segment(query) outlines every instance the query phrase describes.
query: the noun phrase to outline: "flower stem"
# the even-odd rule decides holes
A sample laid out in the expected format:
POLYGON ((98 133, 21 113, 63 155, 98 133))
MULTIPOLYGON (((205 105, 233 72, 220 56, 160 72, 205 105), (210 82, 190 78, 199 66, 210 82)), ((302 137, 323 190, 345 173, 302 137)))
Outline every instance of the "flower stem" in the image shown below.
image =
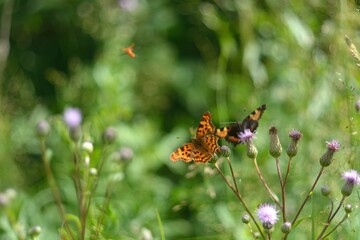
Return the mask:
POLYGON ((345 215, 341 221, 327 234, 322 238, 324 239, 326 238, 333 233, 348 217, 348 214, 345 214, 345 215))
POLYGON ((277 205, 281 208, 282 208, 282 206, 275 195, 271 190, 267 184, 264 178, 263 177, 258 165, 257 162, 256 158, 253 159, 256 170, 259 177, 269 194, 270 196, 277 205))
POLYGON ((66 213, 64 207, 62 203, 61 196, 54 177, 50 166, 50 160, 47 158, 46 153, 46 149, 45 142, 43 138, 40 139, 40 144, 42 159, 44 164, 45 172, 47 176, 48 182, 54 198, 63 223, 67 233, 70 237, 70 238, 74 240, 74 237, 71 230, 66 218, 66 213))
POLYGON ((317 177, 316 178, 314 183, 306 197, 300 207, 293 221, 292 220, 292 225, 294 225, 301 212, 307 201, 312 194, 315 187, 322 174, 324 170, 324 166, 323 168, 322 166, 319 172, 317 177))
POLYGON ((336 214, 337 214, 341 207, 345 199, 345 196, 343 196, 337 208, 333 214, 328 220, 322 231, 319 235, 317 239, 319 239, 317 240, 323 239, 322 236, 330 225, 331 222, 334 218, 336 214))
POLYGON ((236 182, 236 181, 232 168, 231 164, 228 158, 228 164, 229 164, 235 186, 237 187, 235 188, 233 187, 219 167, 216 161, 215 165, 214 163, 215 167, 216 168, 225 181, 226 183, 229 187, 235 194, 237 198, 238 198, 245 210, 253 221, 257 228, 264 240, 265 239, 266 239, 264 234, 261 230, 260 226, 259 226, 251 212, 244 201, 241 194, 238 189, 236 182))
MULTIPOLYGON (((286 222, 286 202, 285 185, 285 181, 283 181, 283 180, 280 167, 279 160, 280 159, 276 158, 276 166, 278 174, 280 186, 281 188, 282 204, 282 208, 283 222, 286 222)), ((288 170, 287 173, 288 175, 288 170)), ((287 174, 286 177, 287 179, 287 174)), ((289 168, 288 169, 289 171, 289 168)))

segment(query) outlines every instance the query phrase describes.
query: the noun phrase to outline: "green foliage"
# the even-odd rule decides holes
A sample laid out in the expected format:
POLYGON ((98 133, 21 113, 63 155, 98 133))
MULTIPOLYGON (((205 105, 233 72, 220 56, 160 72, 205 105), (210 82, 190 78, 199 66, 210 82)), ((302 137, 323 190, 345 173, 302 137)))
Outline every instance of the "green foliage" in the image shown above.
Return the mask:
MULTIPOLYGON (((190 139, 190 128, 196 127, 199 119, 205 111, 211 111, 215 125, 220 127, 242 119, 251 111, 263 103, 267 103, 267 109, 263 116, 254 142, 258 150, 258 163, 270 186, 278 185, 275 163, 269 156, 268 128, 277 126, 280 141, 285 149, 289 142, 288 132, 293 129, 299 129, 303 135, 292 163, 292 171, 287 183, 287 203, 289 216, 295 215, 300 199, 304 199, 318 172, 319 160, 325 150, 325 141, 338 140, 342 146, 331 166, 327 168, 312 196, 319 207, 305 207, 291 239, 306 239, 312 237, 311 221, 306 217, 315 213, 315 223, 323 222, 322 213, 327 210, 328 200, 320 196, 320 185, 328 185, 333 191, 333 197, 338 204, 341 198, 340 173, 347 169, 359 169, 359 113, 354 106, 359 99, 360 60, 344 40, 346 34, 354 47, 360 49, 360 40, 358 36, 359 6, 353 1, 238 1, 228 0, 218 1, 196 0, 167 1, 125 0, 25 1, 5 0, 0 3, 1 22, 0 29, 0 132, 1 193, 6 193, 6 189, 16 189, 15 199, 0 206, 0 239, 29 239, 28 230, 35 226, 41 226, 40 239, 58 239, 60 235, 66 234, 48 178, 43 160, 45 145, 47 159, 64 206, 71 229, 77 233, 81 226, 79 207, 73 181, 75 148, 62 117, 65 107, 81 108, 83 119, 81 140, 94 143, 91 166, 95 166, 104 156, 104 166, 87 216, 86 235, 94 239, 145 239, 151 235, 155 239, 252 239, 249 230, 241 221, 244 210, 211 165, 190 165, 183 163, 172 163, 169 159, 171 152, 190 139), (51 129, 42 146, 35 132, 37 123, 44 118, 49 122, 51 129), (117 130, 117 138, 109 148, 105 148, 102 139, 103 131, 110 126, 117 130), (130 148, 134 154, 132 161, 119 165, 113 158, 124 148, 130 148), (136 58, 131 58, 120 50, 133 44, 136 58)), ((232 150, 231 160, 241 191, 253 212, 259 203, 271 200, 259 180, 253 165, 246 157, 246 148, 242 145, 232 150)), ((330 237, 356 240, 360 221, 350 216, 351 221, 347 221, 330 237)), ((348 198, 350 204, 359 200, 356 193, 348 198)), ((287 164, 280 156, 280 168, 286 169, 287 164)), ((354 207, 353 216, 359 214, 354 207)))

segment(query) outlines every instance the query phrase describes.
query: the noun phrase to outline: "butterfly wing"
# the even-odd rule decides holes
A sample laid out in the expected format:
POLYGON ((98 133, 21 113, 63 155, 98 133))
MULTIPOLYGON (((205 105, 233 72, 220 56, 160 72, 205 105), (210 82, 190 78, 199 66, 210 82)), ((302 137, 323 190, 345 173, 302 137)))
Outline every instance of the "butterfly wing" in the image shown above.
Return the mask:
POLYGON ((258 126, 258 122, 266 108, 266 107, 265 103, 251 113, 241 122, 237 122, 223 128, 217 129, 216 131, 216 135, 221 138, 225 138, 227 141, 232 143, 236 146, 240 142, 239 133, 245 131, 243 130, 248 129, 252 132, 255 132, 258 126))
POLYGON ((170 159, 171 160, 175 162, 179 160, 182 160, 186 162, 189 162, 193 160, 193 151, 195 150, 195 146, 193 142, 191 142, 182 146, 176 150, 171 154, 170 159))
POLYGON ((210 112, 206 112, 202 117, 198 126, 196 134, 196 138, 200 140, 201 139, 206 135, 210 133, 214 133, 216 129, 211 120, 212 120, 212 116, 210 112))
POLYGON ((215 153, 220 150, 218 143, 218 137, 215 136, 214 133, 216 129, 211 120, 212 117, 210 112, 206 112, 202 117, 198 126, 196 134, 196 137, 192 139, 192 142, 186 144, 179 148, 171 154, 170 159, 175 162, 175 161, 182 160, 186 162, 194 161, 197 163, 205 163, 214 157, 215 153))
POLYGON ((170 159, 175 162, 179 160, 181 160, 185 162, 191 162, 192 160, 197 163, 204 163, 208 161, 212 158, 214 157, 214 155, 215 151, 219 151, 219 147, 217 144, 217 139, 218 138, 213 135, 209 135, 209 137, 207 136, 202 140, 193 139, 193 142, 188 143, 179 148, 171 154, 170 159), (202 141, 204 140, 205 142, 202 141))

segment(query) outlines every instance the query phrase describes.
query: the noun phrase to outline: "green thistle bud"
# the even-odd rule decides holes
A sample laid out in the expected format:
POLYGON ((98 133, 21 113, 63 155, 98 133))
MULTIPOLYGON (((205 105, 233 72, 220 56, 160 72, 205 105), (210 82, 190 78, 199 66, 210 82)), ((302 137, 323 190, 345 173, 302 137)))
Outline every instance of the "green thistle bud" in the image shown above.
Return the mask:
POLYGON ((224 145, 220 147, 220 151, 221 155, 225 157, 229 157, 231 155, 231 151, 229 147, 224 145))
POLYGON ((116 140, 117 134, 116 129, 113 127, 110 127, 106 128, 102 136, 104 142, 110 144, 111 144, 116 140))
POLYGON ((351 195, 354 185, 359 185, 360 183, 360 177, 359 173, 355 170, 351 169, 353 170, 349 170, 342 173, 342 179, 346 181, 341 190, 342 194, 346 197, 351 195))
POLYGON ((250 216, 248 214, 244 214, 242 217, 242 222, 246 224, 248 224, 250 221, 250 216))
POLYGON ((253 143, 252 141, 249 141, 245 144, 247 144, 247 156, 251 159, 255 159, 257 157, 258 151, 256 147, 253 143))
POLYGON ((330 187, 326 186, 322 186, 321 189, 321 194, 326 197, 330 195, 331 194, 331 190, 330 187))
POLYGON ((47 136, 50 131, 50 127, 49 123, 45 120, 42 120, 38 122, 36 128, 36 132, 39 137, 43 137, 47 136))
POLYGON ((33 238, 39 236, 41 232, 41 227, 39 226, 33 226, 33 227, 29 229, 28 234, 33 238))
POLYGON ((278 158, 281 155, 282 151, 282 147, 278 136, 276 127, 272 127, 269 129, 270 141, 270 153, 274 158, 278 158))
POLYGON ((340 149, 340 144, 335 140, 333 140, 329 142, 325 142, 327 143, 327 150, 322 156, 320 159, 320 162, 321 166, 325 167, 329 166, 332 162, 333 161, 333 157, 334 153, 340 149))
POLYGON ((70 128, 69 130, 70 138, 75 142, 79 141, 80 139, 82 134, 81 127, 73 127, 75 128, 70 128))
POLYGON ((346 213, 351 213, 353 209, 353 208, 351 204, 349 204, 345 205, 345 209, 344 207, 346 213))
POLYGON ((253 235, 255 239, 260 239, 261 235, 259 232, 254 232, 253 235))
POLYGON ((293 157, 297 154, 298 148, 298 143, 302 136, 302 135, 299 131, 295 130, 293 130, 289 133, 289 137, 291 138, 291 141, 287 149, 287 154, 289 157, 293 157))
POLYGON ((290 222, 284 222, 282 226, 281 227, 281 231, 284 233, 290 233, 292 226, 290 222))
POLYGON ((88 154, 91 154, 92 153, 94 148, 92 143, 88 141, 86 141, 82 143, 81 148, 82 150, 88 154))
POLYGON ((346 197, 350 196, 353 190, 353 187, 354 185, 348 182, 346 182, 343 186, 341 190, 342 195, 346 197))

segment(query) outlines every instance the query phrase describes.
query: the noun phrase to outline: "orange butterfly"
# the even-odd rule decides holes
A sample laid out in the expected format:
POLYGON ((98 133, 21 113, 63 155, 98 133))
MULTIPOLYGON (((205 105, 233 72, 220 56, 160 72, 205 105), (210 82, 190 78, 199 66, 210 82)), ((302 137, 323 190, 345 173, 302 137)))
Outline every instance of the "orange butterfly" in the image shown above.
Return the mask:
POLYGON ((221 138, 225 138, 227 141, 232 143, 236 146, 240 143, 240 139, 239 134, 240 133, 245 131, 245 129, 249 129, 251 132, 255 132, 258 126, 258 122, 266 108, 266 107, 265 103, 255 110, 249 115, 241 122, 237 122, 232 124, 229 126, 222 128, 216 130, 216 135, 221 138))
POLYGON ((198 126, 196 133, 196 137, 192 138, 192 141, 182 146, 173 152, 170 157, 170 160, 174 161, 182 160, 186 162, 191 162, 192 160, 196 163, 205 163, 214 157, 216 153, 220 151, 220 148, 218 144, 218 137, 214 135, 216 129, 211 120, 211 112, 206 112, 202 117, 198 126))
POLYGON ((127 54, 132 58, 135 58, 136 56, 137 55, 133 52, 135 45, 133 42, 129 47, 123 48, 122 51, 127 54))

